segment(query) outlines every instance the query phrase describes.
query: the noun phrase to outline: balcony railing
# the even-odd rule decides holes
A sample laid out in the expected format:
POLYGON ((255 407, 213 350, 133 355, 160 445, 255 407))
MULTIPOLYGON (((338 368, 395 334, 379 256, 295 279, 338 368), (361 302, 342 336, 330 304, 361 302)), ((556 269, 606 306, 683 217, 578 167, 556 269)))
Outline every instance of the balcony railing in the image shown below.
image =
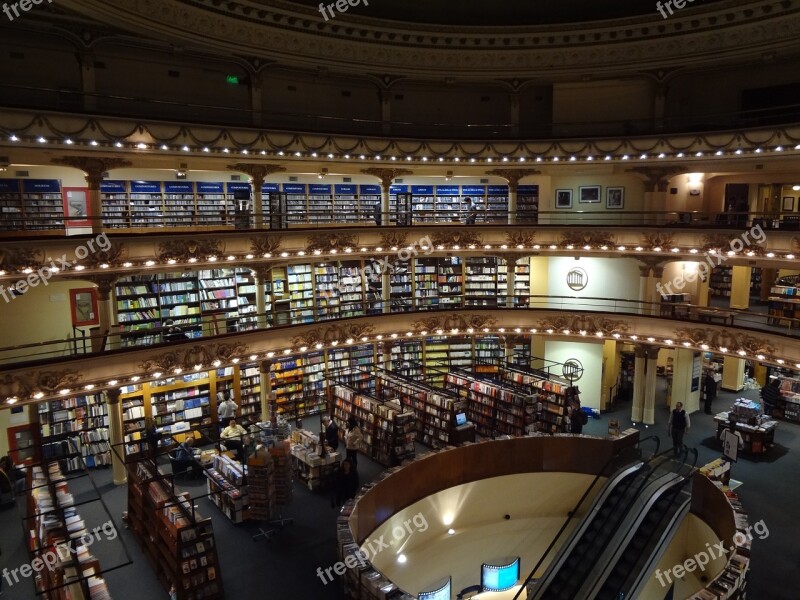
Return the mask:
MULTIPOLYGON (((382 302, 355 302, 342 305, 336 313, 320 314, 322 310, 283 308, 273 303, 273 309, 265 313, 251 313, 227 320, 224 332, 212 331, 203 327, 185 327, 185 334, 173 337, 167 335, 167 327, 154 327, 146 330, 124 332, 120 331, 104 332, 81 339, 81 345, 75 345, 72 339, 58 339, 0 348, 0 363, 9 369, 22 363, 57 360, 77 356, 84 357, 99 356, 110 351, 122 352, 169 344, 258 331, 279 330, 298 325, 329 322, 342 319, 405 313, 421 315, 458 310, 482 311, 497 310, 509 310, 528 313, 532 324, 540 311, 561 311, 566 314, 595 313, 653 317, 691 323, 717 324, 796 338, 800 329, 800 319, 796 319, 752 311, 694 305, 686 303, 678 304, 612 298, 528 295, 487 300, 477 300, 473 297, 451 295, 446 298, 447 303, 432 303, 432 298, 410 298, 386 304, 387 313, 382 302)), ((589 337, 596 332, 584 332, 589 337)))
MULTIPOLYGON (((145 217, 124 219, 103 217, 84 217, 72 224, 63 217, 18 216, 14 213, 3 213, 0 217, 0 232, 18 232, 23 235, 51 232, 63 235, 69 231, 84 230, 102 222, 103 231, 148 234, 155 232, 261 230, 298 229, 314 229, 361 226, 366 227, 427 226, 484 226, 510 223, 507 211, 481 211, 473 223, 469 223, 465 215, 412 212, 407 218, 394 213, 356 212, 348 214, 332 210, 297 213, 264 213, 261 225, 256 225, 256 217, 251 213, 196 217, 176 218, 167 214, 154 213, 145 217)), ((517 213, 515 225, 559 226, 572 225, 607 227, 658 227, 712 229, 739 229, 759 225, 765 230, 800 231, 800 215, 780 215, 758 212, 642 211, 613 212, 548 210, 544 211, 517 213)))

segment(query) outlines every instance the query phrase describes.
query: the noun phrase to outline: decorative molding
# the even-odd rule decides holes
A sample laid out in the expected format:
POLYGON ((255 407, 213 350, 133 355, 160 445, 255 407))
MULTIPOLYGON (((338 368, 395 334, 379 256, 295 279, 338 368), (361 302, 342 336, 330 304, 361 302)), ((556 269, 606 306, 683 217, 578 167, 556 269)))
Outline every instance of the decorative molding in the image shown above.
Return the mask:
POLYGON ((411 323, 411 330, 416 334, 421 334, 425 332, 432 334, 440 330, 443 332, 452 332, 456 330, 467 333, 469 329, 478 330, 486 328, 494 328, 497 324, 497 319, 483 315, 440 315, 428 317, 411 323))
POLYGON ((731 234, 719 234, 715 233, 713 234, 706 234, 701 237, 701 242, 703 245, 703 250, 706 252, 714 251, 723 253, 728 251, 731 246, 731 242, 737 237, 731 234))
POLYGON ((99 190, 104 174, 110 170, 133 166, 131 161, 121 158, 89 156, 66 156, 64 157, 52 159, 52 163, 59 165, 78 169, 84 172, 86 181, 89 188, 93 190, 99 190))
POLYGON ((566 245, 583 246, 588 245, 599 248, 603 246, 614 247, 616 243, 613 235, 607 232, 587 230, 570 230, 562 233, 561 238, 561 244, 566 245))
POLYGON ((506 237, 509 247, 526 246, 531 246, 534 244, 536 235, 535 231, 531 231, 529 228, 522 229, 510 230, 506 233, 506 237))
POLYGON ((324 252, 328 252, 333 249, 340 253, 348 248, 354 248, 358 247, 358 237, 352 233, 342 233, 332 232, 326 233, 310 235, 307 239, 306 246, 306 251, 311 252, 318 250, 324 252))
POLYGON ((347 323, 349 324, 333 325, 311 329, 291 339, 292 346, 296 350, 304 346, 311 348, 319 344, 323 344, 328 345, 334 342, 338 342, 347 343, 347 340, 358 340, 373 333, 376 328, 372 325, 347 323))
POLYGON ((281 235, 269 234, 264 234, 250 238, 250 247, 253 254, 262 257, 268 254, 274 255, 278 254, 282 246, 283 237, 281 235))
POLYGON ((645 249, 650 250, 657 248, 671 248, 675 246, 674 238, 674 234, 670 233, 652 232, 647 232, 642 234, 641 240, 641 244, 645 249))
POLYGON ((253 192, 261 193, 261 185, 268 176, 273 173, 286 171, 285 167, 280 165, 265 163, 236 163, 231 165, 227 165, 228 170, 244 173, 248 175, 252 180, 256 188, 253 192))
POLYGON ((4 270, 9 273, 21 271, 26 268, 37 269, 42 266, 45 255, 45 251, 24 247, 4 247, 0 246, 0 269, 4 270))
POLYGON ((389 232, 381 232, 380 241, 380 246, 386 248, 391 248, 396 247, 400 248, 408 246, 408 232, 404 231, 391 231, 389 232))
POLYGON ((109 275, 92 275, 83 277, 82 279, 90 281, 97 286, 98 300, 101 301, 107 301, 111 300, 111 296, 115 283, 118 281, 119 277, 110 273, 109 275))
POLYGON ((430 234, 431 242, 434 248, 441 246, 449 249, 457 245, 463 248, 467 248, 471 245, 478 246, 484 246, 483 237, 471 230, 467 229, 463 230, 456 229, 448 230, 438 230, 430 234))
POLYGON ((694 346, 699 347, 704 344, 715 349, 726 348, 728 352, 744 351, 749 356, 764 355, 765 359, 768 359, 777 352, 777 348, 763 338, 758 338, 746 333, 737 333, 729 330, 705 328, 680 328, 675 330, 676 341, 681 343, 687 342, 694 346))
POLYGON ((111 242, 108 250, 103 250, 96 247, 93 252, 88 254, 86 258, 81 260, 77 260, 76 262, 88 268, 100 268, 104 264, 108 266, 119 266, 129 257, 129 250, 126 244, 111 242))
POLYGON ((519 182, 522 178, 541 174, 541 171, 534 169, 494 169, 485 172, 487 175, 500 177, 504 179, 508 182, 510 193, 517 193, 519 182))
POLYGON ((594 315, 579 314, 568 316, 557 316, 539 320, 538 324, 539 332, 546 332, 551 329, 555 334, 562 333, 566 330, 573 332, 579 332, 584 331, 588 334, 594 334, 600 332, 609 337, 615 333, 624 333, 628 331, 629 327, 625 321, 608 319, 594 315))
POLYGON ((149 374, 159 371, 166 375, 172 373, 176 369, 191 371, 199 364, 204 369, 211 368, 214 361, 218 360, 224 363, 228 363, 234 358, 242 358, 248 351, 248 346, 241 343, 209 343, 207 344, 197 344, 187 347, 179 347, 153 356, 140 363, 139 369, 149 374))
POLYGON ((361 173, 376 177, 381 181, 382 188, 384 192, 388 193, 390 187, 394 179, 413 174, 413 171, 402 168, 367 168, 361 170, 361 173))
POLYGON ((0 378, 0 398, 10 398, 25 399, 40 391, 47 395, 57 394, 61 389, 68 389, 77 385, 83 380, 83 375, 71 370, 50 371, 43 370, 41 371, 30 371, 25 373, 7 374, 0 378))
POLYGON ((191 259, 206 261, 208 257, 213 256, 221 257, 224 253, 224 247, 221 241, 210 239, 174 239, 160 243, 157 257, 159 261, 175 260, 179 262, 187 262, 191 259))

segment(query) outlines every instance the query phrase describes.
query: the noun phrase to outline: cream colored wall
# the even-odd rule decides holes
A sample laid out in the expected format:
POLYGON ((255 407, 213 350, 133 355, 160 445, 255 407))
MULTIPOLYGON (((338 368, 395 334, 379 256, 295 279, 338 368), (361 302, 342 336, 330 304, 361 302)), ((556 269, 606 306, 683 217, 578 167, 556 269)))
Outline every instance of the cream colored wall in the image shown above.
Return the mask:
POLYGON ((689 212, 698 211, 704 212, 711 211, 719 211, 723 209, 724 185, 722 185, 722 192, 718 191, 719 186, 717 180, 713 179, 713 174, 695 173, 685 173, 672 178, 668 181, 665 211, 689 212), (690 195, 692 190, 698 191, 700 195, 690 195), (672 188, 678 189, 676 194, 669 193, 672 188))
POLYGON ((549 177, 549 189, 540 188, 540 211, 555 211, 556 214, 540 217, 540 222, 554 224, 568 222, 573 223, 580 218, 580 213, 590 213, 595 216, 590 217, 596 221, 596 213, 605 213, 612 219, 618 219, 623 212, 651 210, 651 206, 646 206, 644 198, 645 187, 642 179, 627 173, 616 173, 604 167, 593 167, 583 170, 577 168, 573 174, 549 177), (624 187, 624 209, 606 209, 606 192, 608 187, 620 187, 624 187), (579 203, 579 187, 593 185, 601 186, 599 203, 579 203), (572 209, 555 209, 555 191, 560 189, 571 189, 573 193, 572 209))
MULTIPOLYGON (((416 595, 447 575, 452 576, 454 592, 479 583, 481 564, 501 557, 520 556, 523 578, 530 571, 565 520, 567 511, 573 508, 592 480, 593 476, 570 473, 534 473, 499 477, 450 488, 427 498, 399 512, 371 534, 362 549, 367 552, 369 540, 378 540, 383 534, 385 542, 396 541, 371 559, 373 565, 402 589, 416 595), (416 515, 418 523, 426 522, 425 532, 412 521, 416 515), (394 538, 392 531, 399 527, 405 533, 394 538), (406 555, 407 563, 401 565, 397 559, 400 554, 406 555), (452 527, 455 535, 448 535, 447 530, 452 527), (407 529, 403 524, 411 519, 407 529)), ((585 500, 579 518, 591 505, 593 496, 585 500)), ((603 487, 600 482, 594 489, 598 491, 603 487)), ((569 539, 567 531, 562 539, 569 539)))
MULTIPOLYGON (((580 398, 582 406, 599 409, 602 407, 601 400, 603 396, 603 362, 604 342, 584 343, 550 340, 546 339, 545 346, 545 359, 553 361, 563 363, 570 359, 577 359, 584 367, 583 376, 574 383, 580 388, 580 398)), ((562 375, 558 371, 555 375, 562 375)), ((609 390, 605 390, 606 395, 609 390)))
MULTIPOLYGON (((10 447, 7 433, 9 428, 24 425, 30 422, 32 413, 35 409, 35 406, 24 406, 21 413, 13 413, 9 407, 5 406, 0 410, 0 456, 4 456, 9 453, 10 447)), ((17 457, 12 455, 12 459, 17 461, 17 457)))
MULTIPOLYGON (((631 258, 604 258, 582 257, 578 261, 571 257, 549 257, 548 295, 569 297, 561 300, 553 300, 550 304, 550 308, 575 307, 580 310, 582 297, 603 298, 611 297, 623 300, 638 300, 640 280, 639 262, 631 258), (579 291, 572 290, 567 284, 567 273, 576 266, 586 270, 588 282, 585 288, 579 291), (570 297, 577 297, 573 301, 570 297)), ((600 300, 586 300, 596 308, 605 304, 600 300)), ((633 305, 628 305, 627 309, 633 309, 633 305)), ((613 301, 606 305, 613 306, 613 301)))
MULTIPOLYGON (((580 124, 584 133, 588 127, 591 133, 592 126, 584 126, 583 124, 600 122, 645 120, 652 118, 654 111, 654 87, 652 82, 646 79, 637 80, 602 80, 598 81, 557 83, 553 87, 553 118, 555 135, 562 131, 566 134, 572 132, 567 124, 580 124)), ((600 131, 607 131, 609 126, 605 123, 600 131)))
MULTIPOLYGON (((0 296, 0 329, 3 333, 2 338, 4 347, 61 339, 71 338, 73 334, 69 293, 69 289, 94 287, 91 282, 77 280, 56 282, 31 288, 24 294, 6 303, 0 296)), ((67 343, 47 347, 47 351, 59 351, 65 354, 70 352, 71 346, 67 343)), ((21 350, 9 351, 5 357, 0 352, 0 364, 5 359, 22 356, 21 350)), ((36 348, 28 350, 32 355, 37 352, 36 348)))
MULTIPOLYGON (((665 265, 661 280, 662 288, 665 294, 674 293, 672 294, 686 293, 690 294, 690 301, 695 304, 701 293, 701 283, 699 275, 707 271, 701 271, 700 262, 696 261, 672 261, 665 265)), ((660 294, 656 294, 656 301, 660 301, 660 294)), ((710 266, 706 264, 710 271, 710 266)))
POLYGON ((55 179, 60 180, 62 187, 86 187, 86 182, 84 174, 77 169, 55 166, 18 164, 12 163, 6 171, 1 174, 0 179, 55 179), (28 171, 28 176, 16 176, 17 171, 28 171))
MULTIPOLYGON (((658 598, 663 598, 669 589, 667 573, 672 574, 672 569, 677 565, 681 565, 689 558, 694 558, 697 554, 708 550, 707 544, 712 546, 720 540, 710 527, 695 515, 690 513, 682 522, 675 536, 650 577, 648 583, 639 597, 643 599, 658 598), (661 574, 662 586, 655 574, 661 574)), ((683 579, 668 578, 676 583, 674 599, 688 598, 707 585, 699 580, 698 574, 707 576, 707 581, 713 580, 722 570, 726 563, 725 558, 715 558, 706 566, 704 571, 687 573, 683 579)))

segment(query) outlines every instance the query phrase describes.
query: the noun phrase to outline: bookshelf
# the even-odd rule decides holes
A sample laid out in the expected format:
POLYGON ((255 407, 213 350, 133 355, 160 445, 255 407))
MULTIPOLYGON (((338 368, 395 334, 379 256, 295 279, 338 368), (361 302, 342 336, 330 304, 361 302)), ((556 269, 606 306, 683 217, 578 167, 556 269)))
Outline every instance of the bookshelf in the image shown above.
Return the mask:
POLYGON ((130 226, 130 217, 128 195, 128 182, 120 180, 106 180, 101 182, 100 187, 100 192, 102 211, 102 219, 105 226, 113 228, 125 228, 130 226))
POLYGON ((514 267, 515 272, 514 293, 514 306, 527 305, 527 300, 530 295, 530 261, 524 258, 517 261, 514 267))
POLYGON ((149 383, 151 414, 153 421, 162 433, 168 437, 175 433, 190 430, 199 430, 205 433, 210 433, 212 422, 210 395, 211 382, 208 373, 201 372, 149 383))
POLYGON ((505 350, 502 341, 496 336, 474 337, 474 372, 477 374, 495 374, 499 372, 499 364, 505 359, 505 350))
POLYGON ((163 204, 164 208, 165 224, 170 227, 181 226, 190 226, 196 223, 195 196, 195 183, 188 181, 174 181, 172 182, 164 182, 163 186, 164 192, 164 200, 163 204))
POLYGON ((768 323, 772 325, 787 326, 796 324, 787 319, 795 319, 800 317, 800 312, 797 310, 800 305, 800 287, 775 285, 770 288, 769 303, 769 314, 768 323))
POLYGON ((359 206, 358 193, 358 186, 354 184, 335 184, 333 187, 333 201, 332 220, 335 222, 362 222, 365 220, 362 211, 359 206))
POLYGON ((413 221, 418 223, 423 222, 432 223, 437 221, 436 200, 434 190, 434 186, 428 185, 412 185, 410 190, 413 198, 412 203, 412 217, 413 221))
POLYGON ((110 600, 111 596, 102 574, 100 563, 89 551, 89 546, 83 541, 86 536, 92 540, 92 533, 77 510, 75 499, 69 488, 67 480, 57 461, 31 466, 27 480, 28 493, 26 498, 27 516, 25 520, 26 544, 34 559, 33 564, 45 562, 49 567, 35 570, 36 595, 41 595, 49 600, 110 600), (59 559, 51 568, 46 555, 56 553, 59 559), (63 546, 69 550, 64 557, 63 546))
MULTIPOLYGON (((309 184, 308 189, 308 214, 310 223, 330 223, 333 219, 333 202, 332 185, 328 184, 309 184)), ((349 215, 355 213, 344 213, 349 215)))
POLYGON ((314 279, 316 291, 316 313, 317 319, 334 319, 340 317, 340 298, 338 270, 335 263, 321 263, 314 266, 314 279))
POLYGON ((122 408, 123 422, 123 440, 126 460, 133 460, 144 455, 146 451, 146 418, 145 393, 143 386, 134 385, 121 388, 120 400, 122 408))
POLYGON ((61 469, 66 472, 82 470, 84 466, 94 468, 111 464, 111 451, 109 443, 108 417, 107 406, 100 393, 43 402, 38 404, 38 414, 43 456, 50 459, 58 458, 61 469))
POLYGON ((534 430, 550 433, 566 432, 567 426, 568 405, 571 397, 578 392, 578 388, 571 388, 567 382, 556 378, 552 376, 548 379, 520 368, 512 369, 501 367, 498 379, 501 381, 535 389, 535 417, 534 430))
POLYGON ((410 266, 411 262, 405 262, 398 268, 390 272, 389 276, 390 286, 390 298, 391 312, 405 312, 413 310, 412 298, 414 297, 412 292, 413 280, 413 272, 410 266))
POLYGON ((135 227, 156 227, 163 226, 163 215, 164 215, 162 186, 161 182, 151 181, 131 181, 129 200, 130 207, 131 225, 135 227))
POLYGON ((238 289, 235 270, 230 269, 199 270, 199 287, 200 311, 203 316, 212 315, 225 320, 238 318, 238 289))
POLYGON ((391 344, 389 352, 391 362, 390 369, 392 371, 397 372, 406 377, 421 378, 422 372, 423 344, 419 341, 396 341, 391 344))
POLYGON ((439 305, 443 308, 460 308, 462 301, 464 275, 462 259, 459 257, 455 257, 437 259, 437 274, 439 305))
MULTIPOLYGON (((360 184, 358 188, 360 213, 359 214, 359 222, 366 222, 375 223, 374 216, 374 208, 376 203, 381 203, 382 199, 382 191, 380 185, 360 184)), ((382 224, 386 225, 387 216, 382 214, 382 224)))
POLYGON ((436 220, 439 222, 457 222, 461 220, 463 202, 460 196, 460 189, 458 185, 437 185, 435 188, 436 220))
POLYGON ((341 308, 340 316, 344 318, 356 316, 360 316, 365 314, 364 305, 365 300, 363 276, 362 275, 362 265, 361 261, 346 261, 338 263, 338 281, 341 303, 340 310, 341 308))
POLYGON ((518 388, 482 380, 462 372, 449 372, 445 377, 445 388, 455 392, 467 401, 467 418, 474 423, 479 434, 493 437, 497 434, 521 436, 525 434, 526 416, 533 414, 534 396, 518 388))
POLYGON ((0 216, 0 230, 9 231, 19 230, 23 228, 23 210, 20 183, 19 179, 0 179, 0 216))
POLYGON ((159 290, 157 280, 158 275, 134 275, 119 281, 115 287, 115 302, 117 314, 117 322, 122 328, 121 342, 123 346, 142 345, 150 345, 161 341, 161 335, 149 332, 160 325, 159 290))
POLYGON ((355 417, 364 436, 362 451, 374 460, 386 466, 393 466, 414 456, 413 432, 414 414, 404 411, 400 403, 395 401, 381 401, 374 397, 346 386, 340 384, 333 386, 334 410, 334 417, 341 431, 345 431, 347 422, 350 417, 355 417))
POLYGON ((186 272, 184 273, 162 273, 157 276, 159 297, 160 315, 161 320, 173 319, 175 324, 186 334, 191 337, 198 337, 202 336, 200 315, 201 305, 199 291, 199 283, 196 272, 186 272))
POLYGON ((310 222, 311 215, 309 215, 308 211, 306 195, 306 185, 297 183, 283 183, 283 191, 286 195, 286 199, 287 221, 288 225, 310 222))
POLYGON ((732 284, 732 267, 721 265, 713 268, 709 278, 709 296, 730 297, 732 284))
POLYGON ((250 198, 251 210, 252 212, 252 188, 249 182, 243 181, 235 181, 233 182, 227 182, 225 202, 225 211, 219 216, 223 219, 223 223, 227 225, 233 225, 236 212, 236 208, 239 201, 236 198, 237 193, 245 194, 250 198))
POLYGON ((439 302, 438 293, 438 278, 437 271, 438 259, 434 258, 417 258, 414 263, 415 267, 414 274, 414 302, 417 309, 423 310, 429 308, 438 307, 439 302))
POLYGON ((304 396, 303 403, 297 407, 299 414, 308 415, 317 413, 326 410, 326 391, 327 387, 326 374, 326 364, 324 351, 320 351, 307 354, 304 359, 304 396))
POLYGON ((270 367, 270 374, 272 386, 272 391, 276 396, 278 414, 287 417, 299 416, 297 410, 297 404, 303 402, 303 370, 304 362, 301 357, 290 357, 273 362, 270 367))
POLYGON ((286 267, 287 277, 287 288, 289 297, 290 317, 292 323, 304 323, 313 322, 314 318, 314 289, 312 277, 312 268, 310 264, 303 265, 291 265, 286 267))
POLYGON ((154 569, 159 580, 167 591, 174 587, 177 600, 222 600, 224 593, 212 522, 210 518, 203 518, 195 511, 189 493, 176 494, 171 477, 161 473, 153 460, 142 460, 128 465, 128 517, 129 527, 154 569))
POLYGON ((25 219, 23 227, 28 230, 44 230, 64 228, 64 208, 60 180, 22 179, 22 201, 25 219))
POLYGON ((517 213, 516 218, 518 224, 538 224, 539 198, 539 185, 519 185, 517 192, 517 213))
POLYGON ((246 469, 235 460, 221 455, 215 455, 211 466, 204 470, 209 498, 225 516, 234 523, 240 523, 248 518, 248 491, 245 483, 246 469))
POLYGON ((484 218, 488 222, 507 222, 508 218, 508 203, 509 189, 507 185, 489 185, 487 190, 486 209, 484 218))
POLYGON ((472 338, 455 336, 432 336, 425 339, 424 360, 426 380, 436 385, 441 385, 444 375, 441 369, 455 368, 472 369, 473 355, 472 338))
POLYGON ((466 257, 465 262, 466 281, 464 287, 464 300, 465 306, 478 306, 496 308, 500 297, 498 283, 498 259, 493 257, 466 257))
POLYGON ((239 365, 239 414, 244 417, 253 414, 261 415, 261 376, 259 366, 255 363, 248 363, 250 364, 239 365))
POLYGON ((759 267, 751 267, 750 292, 750 296, 753 297, 760 298, 761 293, 762 281, 762 269, 759 267))
POLYGON ((226 198, 224 184, 221 182, 196 182, 196 221, 198 225, 218 225, 225 221, 226 209, 226 198))
MULTIPOLYGON (((236 331, 242 331, 256 329, 258 326, 258 313, 257 301, 258 287, 256 283, 255 278, 251 271, 246 269, 236 269, 234 275, 236 294, 237 316, 236 331)), ((265 286, 265 308, 268 312, 271 308, 269 285, 265 286)))

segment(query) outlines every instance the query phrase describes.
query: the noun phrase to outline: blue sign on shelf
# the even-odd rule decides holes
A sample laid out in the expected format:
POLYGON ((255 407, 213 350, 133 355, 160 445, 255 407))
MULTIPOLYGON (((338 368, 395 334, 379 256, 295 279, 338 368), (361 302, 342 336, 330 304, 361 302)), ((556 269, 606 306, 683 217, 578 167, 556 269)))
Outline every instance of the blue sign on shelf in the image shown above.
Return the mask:
POLYGON ((417 195, 422 195, 433 196, 434 192, 433 186, 421 185, 412 185, 411 190, 412 194, 417 195))
POLYGON ((332 187, 330 184, 309 184, 309 194, 320 195, 331 195, 332 187))
POLYGON ((461 193, 465 196, 486 196, 486 186, 464 185, 461 189, 461 193))
POLYGON ((353 184, 336 184, 334 187, 335 194, 350 195, 357 195, 357 186, 353 184))
MULTIPOLYGON (((359 195, 376 195, 378 196, 382 194, 381 185, 363 184, 359 186, 359 195)), ((396 186, 390 186, 393 188, 396 186)))
POLYGON ((220 194, 224 193, 224 184, 221 182, 197 182, 196 184, 198 193, 209 194, 220 194))
POLYGON ((508 195, 509 189, 507 185, 488 185, 488 195, 508 195))
POLYGON ((283 183, 283 191, 288 194, 306 194, 306 184, 292 183, 283 183))
POLYGON ((19 180, 15 179, 0 179, 0 192, 17 193, 20 191, 19 180))
POLYGON ((100 187, 101 193, 126 193, 127 189, 127 182, 122 180, 106 180, 101 182, 100 187))
POLYGON ((390 188, 390 195, 402 193, 406 193, 410 190, 408 185, 391 185, 390 188))
POLYGON ((25 179, 23 182, 23 190, 27 193, 59 193, 61 190, 59 180, 29 179, 25 179))
POLYGON ((267 193, 276 192, 280 192, 280 185, 277 183, 262 183, 262 194, 267 193))
POLYGON ((192 194, 194 191, 194 182, 164 182, 164 189, 165 193, 169 193, 192 194))
POLYGON ((539 192, 539 185, 532 185, 528 184, 526 185, 519 185, 518 190, 518 195, 525 195, 538 196, 539 192))
POLYGON ((460 190, 459 186, 455 185, 437 185, 435 189, 436 189, 436 196, 460 196, 460 190))
POLYGON ((246 182, 227 182, 227 192, 230 194, 236 191, 245 190, 251 191, 251 187, 250 183, 246 182))
POLYGON ((131 193, 161 193, 161 183, 156 181, 131 181, 131 193))

